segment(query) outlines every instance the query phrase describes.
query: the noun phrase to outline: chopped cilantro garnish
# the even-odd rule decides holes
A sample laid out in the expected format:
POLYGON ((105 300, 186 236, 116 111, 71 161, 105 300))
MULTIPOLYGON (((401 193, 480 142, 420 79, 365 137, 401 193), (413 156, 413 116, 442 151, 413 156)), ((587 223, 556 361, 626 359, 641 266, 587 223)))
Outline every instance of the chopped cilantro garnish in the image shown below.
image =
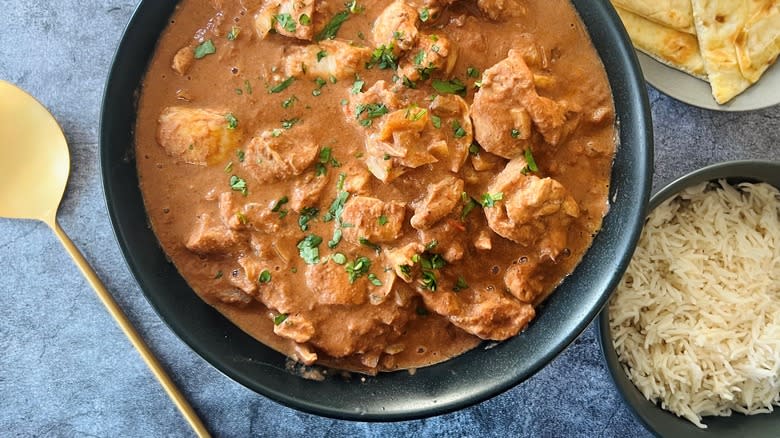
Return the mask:
POLYGON ((442 128, 441 127, 441 119, 440 117, 435 115, 431 115, 431 121, 434 127, 438 129, 442 128))
POLYGON ((419 17, 422 22, 427 22, 431 17, 430 12, 428 8, 423 8, 419 13, 419 17))
POLYGON ((235 130, 238 126, 238 121, 236 117, 231 113, 229 113, 225 115, 225 120, 227 121, 228 125, 228 129, 235 130))
POLYGON ((284 212, 286 215, 286 211, 282 210, 282 207, 288 203, 290 199, 286 196, 284 196, 277 201, 276 201, 274 205, 271 210, 273 212, 282 214, 280 213, 284 212))
POLYGON ((347 260, 346 256, 344 254, 340 253, 335 253, 331 256, 331 260, 332 260, 337 264, 342 265, 346 264, 347 260))
POLYGON ((314 235, 308 235, 298 243, 299 255, 307 264, 316 264, 320 262, 319 253, 319 246, 322 241, 321 237, 314 235))
POLYGON ((469 147, 469 153, 472 155, 478 155, 480 150, 480 148, 478 144, 473 142, 472 143, 469 147))
POLYGON ((530 148, 529 148, 524 151, 524 155, 527 163, 527 167, 524 169, 524 173, 528 173, 528 171, 533 172, 538 172, 539 170, 534 158, 532 152, 530 148))
POLYGON ((300 229, 305 232, 309 229, 309 222, 315 218, 319 212, 319 208, 310 207, 306 207, 301 210, 298 222, 300 229))
POLYGON ((233 191, 239 191, 242 195, 247 196, 248 192, 248 188, 245 180, 235 175, 232 175, 229 181, 230 186, 233 191))
POLYGON ((249 80, 244 80, 244 88, 246 93, 250 95, 253 93, 253 89, 251 84, 249 80))
POLYGON ((240 223, 244 225, 248 224, 249 221, 247 217, 243 212, 239 211, 236 213, 236 217, 240 223))
POLYGON ((279 325, 280 325, 285 321, 287 320, 288 316, 288 314, 278 314, 280 315, 275 316, 273 320, 274 324, 278 326, 279 325))
POLYGON ((348 262, 345 268, 348 274, 349 278, 349 282, 352 284, 359 278, 369 272, 371 265, 371 260, 366 257, 361 256, 357 258, 353 261, 348 262))
POLYGON ((461 221, 465 221, 466 218, 473 209, 479 205, 479 203, 469 196, 466 192, 462 192, 462 199, 464 203, 464 206, 461 213, 461 221))
POLYGON ((270 94, 271 93, 279 93, 283 91, 287 88, 294 82, 295 78, 291 76, 286 79, 275 86, 269 89, 270 94))
POLYGON ((282 13, 284 14, 279 14, 274 16, 274 20, 286 31, 291 33, 296 31, 296 23, 291 14, 287 13, 282 13))
POLYGON ((381 225, 385 225, 388 223, 388 219, 386 215, 380 215, 380 217, 378 219, 378 223, 381 225))
POLYGON ((482 195, 482 200, 481 205, 488 208, 494 207, 496 202, 503 200, 503 192, 499 192, 494 194, 486 193, 482 195))
POLYGON ((301 25, 306 26, 310 25, 311 23, 311 18, 306 14, 301 14, 298 20, 301 25))
POLYGON ((457 282, 453 288, 454 293, 455 292, 459 292, 461 291, 469 288, 469 286, 465 280, 463 276, 458 276, 457 282))
POLYGON ((360 119, 360 117, 364 112, 367 116, 359 122, 362 126, 367 127, 371 126, 373 122, 373 119, 380 117, 385 114, 389 113, 389 109, 382 103, 372 103, 368 104, 358 104, 355 109, 355 113, 356 119, 360 119))
POLYGON ((240 28, 236 26, 232 26, 231 29, 226 36, 229 41, 234 41, 237 39, 240 32, 240 28))
POLYGON ((520 131, 517 129, 513 128, 510 132, 511 137, 514 138, 518 138, 520 134, 520 131))
POLYGON ((425 250, 427 251, 431 251, 437 247, 439 243, 437 239, 436 241, 435 239, 425 245, 425 250))
POLYGON ((316 55, 317 61, 319 62, 325 57, 328 55, 326 51, 324 50, 320 50, 316 55))
POLYGON ((328 247, 332 249, 336 247, 341 241, 343 236, 343 232, 341 228, 336 228, 333 235, 332 239, 328 242, 328 247))
POLYGON ((354 83, 351 89, 351 93, 355 95, 356 95, 362 92, 362 89, 365 83, 363 80, 357 79, 354 83))
POLYGON ((357 4, 357 0, 351 0, 347 2, 346 1, 345 6, 350 13, 357 14, 362 12, 366 9, 365 8, 357 4))
POLYGON ((264 270, 259 276, 257 281, 261 284, 265 284, 270 282, 272 278, 270 271, 266 270, 264 270))
POLYGON ((395 70, 397 67, 398 58, 393 52, 394 45, 392 43, 388 45, 382 45, 375 49, 372 53, 371 59, 366 64, 365 68, 370 69, 377 65, 381 69, 390 69, 395 70))
POLYGON ((468 77, 475 78, 477 78, 481 75, 480 74, 479 70, 473 67, 468 67, 466 71, 468 77))
POLYGON ((297 100, 298 100, 296 96, 293 95, 282 102, 282 107, 286 109, 291 108, 297 100))
POLYGON ((371 283, 373 285, 379 287, 383 285, 383 282, 374 274, 372 273, 368 275, 368 279, 371 283))
POLYGON ((422 63, 425 58, 425 53, 424 51, 420 51, 413 59, 414 64, 418 66, 422 65, 422 63))
POLYGON ((239 161, 240 162, 244 162, 245 160, 245 152, 242 150, 237 150, 236 152, 237 158, 239 161))
POLYGON ((432 84, 433 88, 440 93, 445 94, 452 94, 465 95, 466 91, 466 86, 459 79, 455 78, 449 81, 444 81, 435 78, 432 84))
POLYGON ((333 202, 328 211, 323 217, 323 222, 329 222, 340 218, 344 208, 344 205, 349 197, 349 193, 345 191, 340 191, 333 202))
POLYGON ((349 9, 338 13, 333 16, 320 33, 316 36, 315 40, 318 41, 329 39, 334 39, 337 33, 344 22, 349 18, 350 13, 349 9))
POLYGON ((437 280, 436 276, 434 272, 429 270, 423 270, 422 275, 420 282, 423 288, 428 289, 435 292, 438 287, 437 280))
POLYGON ((195 59, 201 59, 208 55, 216 53, 216 48, 212 40, 208 39, 194 48, 194 55, 195 59))
POLYGON ((293 118, 289 119, 286 119, 281 121, 281 125, 284 129, 288 130, 292 128, 295 125, 300 122, 300 118, 293 118))
POLYGON ((461 138, 467 135, 465 130, 457 120, 453 120, 452 125, 454 136, 456 138, 461 138))
POLYGON ((298 218, 298 225, 301 229, 301 231, 309 231, 309 223, 318 216, 316 215, 321 211, 317 208, 313 207, 306 207, 301 210, 301 214, 298 218))
POLYGON ((223 271, 219 270, 215 275, 214 277, 215 281, 216 279, 220 279, 224 276, 223 271))

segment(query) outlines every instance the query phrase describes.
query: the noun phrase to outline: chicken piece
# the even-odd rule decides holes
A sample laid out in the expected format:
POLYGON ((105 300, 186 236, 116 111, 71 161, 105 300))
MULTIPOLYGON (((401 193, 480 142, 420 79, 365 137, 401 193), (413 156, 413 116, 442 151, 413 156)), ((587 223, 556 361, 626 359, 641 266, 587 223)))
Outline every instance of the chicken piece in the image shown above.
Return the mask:
POLYGON ((326 79, 332 76, 340 80, 354 77, 355 73, 362 69, 371 56, 371 50, 368 48, 355 46, 347 42, 336 40, 324 40, 317 44, 305 46, 287 46, 284 58, 284 71, 287 76, 326 79))
POLYGON ((350 283, 345 267, 331 261, 317 264, 307 266, 305 276, 307 285, 313 292, 318 303, 325 305, 357 305, 364 304, 367 300, 367 292, 368 282, 365 276, 356 279, 354 283, 350 283))
POLYGON ((190 164, 201 165, 208 165, 221 161, 225 156, 227 152, 236 148, 240 140, 240 129, 229 121, 229 112, 209 109, 182 107, 167 107, 162 112, 158 121, 157 141, 165 150, 168 154, 190 164))
POLYGON ((219 254, 225 254, 231 252, 235 247, 239 241, 237 234, 227 227, 221 222, 207 213, 203 213, 198 217, 195 225, 185 244, 186 248, 195 253, 200 255, 219 254))
POLYGON ((399 63, 398 75, 406 84, 428 79, 432 77, 449 77, 457 61, 457 47, 444 35, 421 35, 417 43, 399 63))
POLYGON ((288 315, 280 324, 274 324, 274 333, 279 336, 285 338, 290 339, 297 343, 301 344, 307 342, 315 335, 316 331, 314 325, 301 314, 288 315))
POLYGON ((371 179, 371 173, 366 168, 359 164, 351 162, 341 169, 347 176, 344 183, 344 190, 354 195, 361 195, 368 194, 369 187, 371 179))
POLYGON ((478 172, 491 171, 505 166, 507 162, 506 160, 493 154, 491 154, 485 151, 480 151, 476 154, 471 156, 472 167, 478 172))
POLYGON ((290 197, 289 208, 298 213, 307 207, 314 207, 318 202, 324 190, 327 186, 329 179, 328 175, 322 175, 318 176, 313 172, 309 172, 299 178, 293 186, 292 193, 290 197))
POLYGON ((511 18, 520 17, 526 14, 527 10, 522 0, 477 0, 477 4, 480 10, 486 14, 491 19, 495 21, 503 20, 511 18))
POLYGON ((418 13, 415 9, 407 4, 402 0, 396 0, 384 9, 382 13, 375 19, 372 31, 373 39, 377 47, 392 48, 393 53, 397 56, 411 49, 417 41, 418 37, 417 23, 418 13))
POLYGON ((318 155, 319 148, 310 136, 301 136, 291 135, 287 132, 275 136, 274 132, 265 131, 250 140, 245 152, 245 158, 243 166, 257 182, 264 184, 284 180, 302 174, 307 168, 313 164, 318 155))
POLYGON ((531 145, 532 127, 536 128, 548 144, 557 145, 563 137, 567 114, 566 106, 537 94, 533 74, 524 61, 521 53, 516 50, 510 50, 507 58, 485 71, 482 77, 482 85, 475 95, 471 111, 476 139, 485 150, 500 156, 511 159, 521 155, 531 145))
POLYGON ((238 260, 239 265, 242 267, 243 273, 236 272, 235 270, 229 278, 230 283, 241 290, 246 294, 253 295, 257 292, 259 284, 258 279, 261 273, 265 269, 266 264, 256 257, 248 256, 241 256, 238 260))
POLYGON ((374 244, 390 242, 394 241, 400 237, 405 216, 405 204, 397 201, 384 202, 376 198, 361 196, 356 196, 347 202, 342 213, 342 222, 353 226, 343 228, 343 235, 346 240, 354 244, 359 245, 366 240, 374 244))
POLYGON ((548 257, 554 260, 567 247, 568 229, 573 219, 579 217, 580 211, 578 204, 565 187, 551 178, 542 178, 532 175, 524 175, 527 164, 522 157, 511 161, 489 186, 488 191, 493 194, 503 193, 503 200, 499 201, 492 207, 485 207, 484 211, 490 228, 503 237, 525 246, 537 245, 540 257, 548 257))
POLYGON ((440 254, 449 263, 454 263, 463 259, 466 249, 466 229, 462 222, 451 218, 440 222, 434 226, 428 229, 418 231, 418 239, 424 245, 428 246, 435 242, 435 247, 430 251, 440 254))
POLYGON ((412 259, 415 255, 422 254, 425 250, 425 246, 417 242, 413 242, 398 248, 384 248, 383 253, 387 262, 393 269, 397 276, 407 283, 411 283, 413 280, 411 274, 411 268, 415 263, 412 259))
POLYGON ((439 95, 430 103, 430 111, 432 115, 440 118, 440 128, 435 129, 435 135, 440 139, 446 142, 451 171, 457 173, 465 163, 468 157, 470 147, 473 142, 473 136, 474 130, 468 106, 464 99, 456 95, 439 95))
POLYGON ((507 270, 504 276, 504 282, 511 294, 521 302, 530 304, 534 304, 537 299, 541 297, 545 291, 544 280, 544 270, 540 269, 540 263, 528 260, 523 263, 513 264, 507 270))
POLYGON ((312 25, 314 12, 314 0, 266 0, 255 15, 255 30, 262 41, 272 29, 281 35, 309 41, 313 39, 314 26, 312 25))
POLYGON ((473 242, 476 249, 484 251, 488 251, 492 249, 492 244, 491 231, 487 229, 483 228, 477 232, 473 242))
POLYGON ((460 202, 464 186, 464 182, 460 179, 451 176, 447 176, 440 181, 434 184, 428 186, 427 192, 424 198, 412 204, 414 208, 415 212, 411 219, 411 225, 418 230, 424 230, 429 228, 448 215, 457 207, 460 202))
POLYGON ((429 150, 423 132, 428 124, 428 114, 426 110, 417 108, 408 108, 403 110, 398 110, 389 114, 382 120, 378 133, 369 135, 366 141, 366 150, 369 156, 380 157, 384 161, 391 161, 390 166, 400 165, 404 167, 415 168, 439 161, 429 150))
POLYGON ((219 204, 220 215, 223 223, 231 229, 237 231, 253 229, 265 234, 273 234, 278 232, 281 227, 281 221, 278 214, 271 211, 273 207, 257 203, 248 203, 237 206, 237 194, 233 192, 225 192, 220 195, 219 204))
POLYGON ((182 76, 186 75, 189 70, 194 62, 194 50, 192 46, 186 46, 177 51, 177 52, 174 56, 171 67, 175 72, 182 76))
POLYGON ((480 338, 499 341, 507 339, 518 334, 535 316, 534 308, 529 304, 521 303, 500 291, 492 291, 471 288, 458 292, 441 289, 434 292, 423 291, 419 293, 428 309, 438 314, 446 317, 456 326, 480 338))

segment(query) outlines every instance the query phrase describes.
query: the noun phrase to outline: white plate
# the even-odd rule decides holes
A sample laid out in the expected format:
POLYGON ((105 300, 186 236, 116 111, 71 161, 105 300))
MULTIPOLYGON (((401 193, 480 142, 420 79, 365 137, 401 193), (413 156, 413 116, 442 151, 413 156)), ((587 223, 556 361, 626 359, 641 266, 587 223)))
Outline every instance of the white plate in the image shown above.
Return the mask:
POLYGON ((638 51, 636 52, 646 80, 649 84, 668 96, 697 107, 721 111, 741 111, 754 110, 780 104, 780 60, 766 71, 759 81, 725 105, 719 105, 712 96, 709 83, 667 66, 638 51))

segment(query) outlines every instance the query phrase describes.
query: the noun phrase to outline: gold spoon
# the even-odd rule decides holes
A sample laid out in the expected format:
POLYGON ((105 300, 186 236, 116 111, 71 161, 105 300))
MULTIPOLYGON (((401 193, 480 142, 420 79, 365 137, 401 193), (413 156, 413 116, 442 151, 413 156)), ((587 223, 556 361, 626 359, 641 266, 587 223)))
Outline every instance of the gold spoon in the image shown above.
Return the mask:
POLYGON ((69 176, 70 164, 68 145, 60 127, 49 111, 30 95, 13 85, 0 80, 0 217, 16 219, 37 219, 47 224, 60 240, 86 279, 153 373, 194 431, 201 437, 210 437, 209 433, 192 407, 178 389, 84 258, 56 221, 56 214, 69 176))

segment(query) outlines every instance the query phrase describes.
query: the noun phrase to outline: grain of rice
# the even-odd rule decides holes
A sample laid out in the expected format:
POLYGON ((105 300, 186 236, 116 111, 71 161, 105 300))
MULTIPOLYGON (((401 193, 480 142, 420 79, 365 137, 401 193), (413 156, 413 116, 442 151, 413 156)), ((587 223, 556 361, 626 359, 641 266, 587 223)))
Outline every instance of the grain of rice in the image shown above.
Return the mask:
POLYGON ((610 325, 614 346, 626 374, 647 399, 703 428, 702 417, 710 415, 727 416, 734 412, 749 414, 767 413, 780 404, 780 191, 768 184, 741 184, 735 187, 723 181, 690 187, 664 202, 650 214, 631 263, 609 305, 610 325))

